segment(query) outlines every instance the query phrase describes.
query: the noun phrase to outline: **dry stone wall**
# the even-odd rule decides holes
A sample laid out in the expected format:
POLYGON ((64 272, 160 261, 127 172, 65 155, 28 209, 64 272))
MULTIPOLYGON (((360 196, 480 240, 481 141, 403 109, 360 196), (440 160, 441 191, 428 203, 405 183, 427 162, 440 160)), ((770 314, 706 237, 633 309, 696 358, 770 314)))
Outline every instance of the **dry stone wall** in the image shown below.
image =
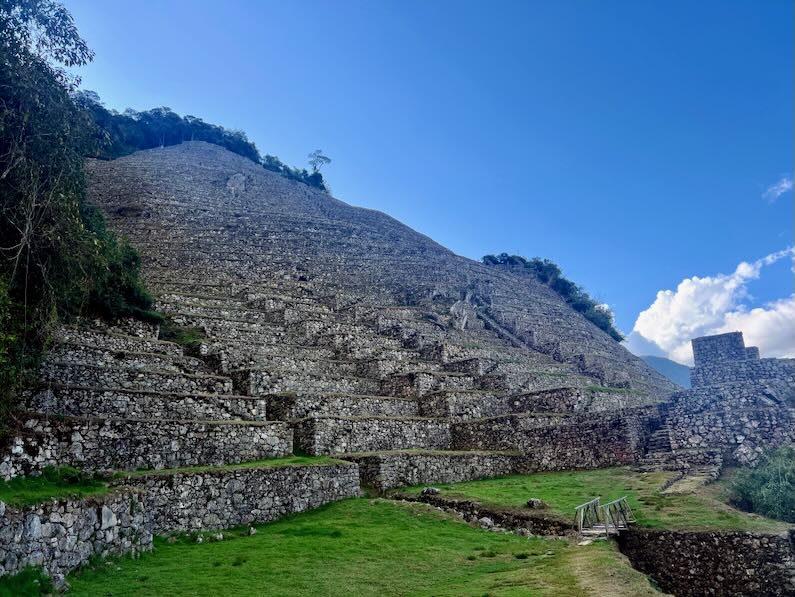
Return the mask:
POLYGON ((23 394, 22 405, 27 410, 46 414, 76 416, 89 412, 97 416, 112 418, 176 419, 180 420, 195 419, 212 421, 229 420, 266 420, 266 400, 251 397, 213 394, 197 394, 164 393, 153 391, 137 390, 94 389, 90 388, 53 386, 34 390, 28 390, 23 394))
POLYGON ((0 502, 0 576, 16 574, 27 566, 42 566, 58 587, 63 586, 65 574, 88 562, 91 558, 140 553, 151 549, 153 538, 150 513, 146 509, 142 493, 134 489, 125 489, 106 496, 80 499, 53 500, 20 509, 0 502))
POLYGON ((720 450, 724 463, 754 466, 760 462, 760 457, 767 449, 795 443, 795 359, 759 359, 758 350, 744 345, 742 332, 732 333, 697 338, 692 341, 696 366, 691 372, 692 389, 672 395, 668 410, 667 427, 670 446, 675 453, 697 455, 699 449, 720 450))
POLYGON ((788 596, 795 595, 795 551, 793 547, 794 533, 778 535, 741 532, 700 532, 668 531, 634 528, 618 536, 620 549, 630 560, 634 567, 649 575, 663 591, 684 597, 701 597, 705 595, 728 596, 743 595, 788 596))
POLYGON ((230 470, 223 469, 198 473, 152 474, 124 479, 122 483, 131 483, 144 492, 147 511, 151 512, 154 533, 231 528, 245 524, 273 521, 288 514, 306 511, 327 503, 360 495, 358 466, 349 462, 331 465, 305 466, 276 466, 261 468, 238 468, 230 470))
POLYGON ((409 449, 446 449, 450 447, 450 425, 448 421, 440 420, 413 418, 334 417, 305 418, 294 425, 295 443, 304 452, 312 455, 409 449))
POLYGON ((375 454, 363 454, 343 455, 344 458, 358 463, 362 484, 380 491, 401 486, 408 486, 427 483, 452 483, 475 479, 490 478, 512 474, 515 470, 516 456, 504 453, 472 452, 387 452, 375 454))
POLYGON ((452 448, 459 450, 519 450, 524 455, 519 466, 521 472, 586 468, 597 468, 630 464, 636 462, 656 414, 654 410, 638 410, 599 416, 579 415, 512 415, 452 424, 452 448))
POLYGON ((358 496, 360 490, 357 464, 342 463, 306 466, 296 465, 220 469, 195 473, 168 473, 130 476, 113 481, 118 487, 105 496, 79 499, 51 500, 35 506, 16 508, 0 502, 0 576, 18 573, 26 566, 42 566, 53 579, 57 587, 63 586, 64 575, 86 563, 93 557, 133 554, 152 549, 153 534, 230 528, 244 524, 268 522, 292 513, 301 512, 337 500, 358 496))
POLYGON ((142 468, 158 468, 236 463, 289 455, 292 451, 292 432, 285 423, 277 422, 217 423, 194 421, 71 418, 67 417, 50 419, 33 417, 24 423, 24 434, 13 438, 10 448, 0 461, 0 478, 7 479, 23 474, 38 474, 45 466, 66 464, 90 471, 126 470, 142 468))

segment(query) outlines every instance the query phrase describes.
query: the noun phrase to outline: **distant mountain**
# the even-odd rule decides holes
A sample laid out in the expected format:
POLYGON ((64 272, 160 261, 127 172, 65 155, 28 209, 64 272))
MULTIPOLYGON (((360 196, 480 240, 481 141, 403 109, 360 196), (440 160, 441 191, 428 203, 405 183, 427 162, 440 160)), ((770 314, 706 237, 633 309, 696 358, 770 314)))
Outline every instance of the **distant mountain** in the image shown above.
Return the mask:
POLYGON ((664 357, 654 356, 641 356, 640 358, 646 362, 651 367, 675 383, 685 388, 690 388, 690 367, 681 364, 664 357))

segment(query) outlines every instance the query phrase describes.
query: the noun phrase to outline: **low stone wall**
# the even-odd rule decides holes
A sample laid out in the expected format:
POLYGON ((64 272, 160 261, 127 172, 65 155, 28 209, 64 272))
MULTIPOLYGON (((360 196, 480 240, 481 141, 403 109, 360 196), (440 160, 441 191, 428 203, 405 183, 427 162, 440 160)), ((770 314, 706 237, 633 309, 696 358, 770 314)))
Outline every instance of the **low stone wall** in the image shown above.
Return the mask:
POLYGON ((503 415, 510 412, 508 405, 510 398, 492 392, 480 391, 441 391, 425 394, 418 399, 422 416, 447 417, 457 420, 465 420, 503 415))
POLYGON ((772 447, 795 443, 795 412, 791 388, 784 381, 728 383, 693 389, 675 394, 668 409, 669 434, 671 446, 674 450, 697 448, 716 448, 720 450, 728 464, 755 465, 764 451, 772 447))
POLYGON ((791 387, 795 387, 795 359, 784 359, 767 358, 758 360, 752 359, 733 361, 721 361, 707 362, 691 370, 691 383, 694 388, 711 385, 724 383, 743 382, 758 383, 763 380, 770 379, 786 380, 791 387))
POLYGON ((87 415, 102 417, 165 419, 189 419, 217 421, 222 420, 266 420, 266 401, 262 398, 214 394, 193 394, 165 393, 141 390, 112 390, 76 387, 64 387, 54 386, 33 391, 27 391, 23 394, 22 407, 27 410, 52 415, 80 416, 87 415))
POLYGON ((207 368, 204 362, 196 357, 184 356, 154 352, 139 352, 115 350, 75 344, 60 343, 52 347, 48 352, 44 367, 49 362, 79 365, 89 364, 97 366, 124 368, 157 370, 162 371, 198 373, 205 372, 207 368))
POLYGON ((233 389, 230 378, 207 375, 199 375, 144 369, 130 369, 48 361, 40 368, 39 377, 41 382, 94 387, 149 390, 192 393, 192 392, 231 394, 233 389))
POLYGON ((310 416, 359 416, 410 417, 419 415, 416 401, 398 397, 369 396, 319 393, 315 394, 299 394, 286 393, 267 395, 268 411, 271 419, 282 420, 296 420, 310 416))
POLYGON ((0 503, 0 576, 14 574, 29 566, 43 566, 58 587, 63 586, 64 575, 84 564, 92 557, 132 554, 151 549, 153 533, 224 529, 245 524, 268 522, 292 513, 305 511, 333 501, 358 496, 360 492, 358 467, 354 462, 323 465, 291 465, 250 468, 233 468, 195 473, 169 473, 127 476, 113 481, 118 487, 105 496, 51 501, 20 509, 0 503))
POLYGON ((652 411, 630 412, 624 411, 610 414, 590 415, 512 415, 452 424, 453 448, 457 450, 518 450, 524 454, 519 472, 529 472, 545 470, 561 470, 571 468, 600 468, 634 463, 640 453, 653 418, 652 411))
POLYGON ((298 390, 302 392, 337 393, 372 395, 379 393, 380 385, 378 381, 373 379, 342 376, 334 376, 316 375, 298 372, 278 372, 262 370, 240 370, 232 373, 236 388, 243 394, 257 396, 298 390))
POLYGON ((415 501, 429 504, 462 515, 464 519, 472 523, 477 523, 484 517, 490 519, 492 523, 498 526, 515 531, 525 530, 532 535, 563 536, 572 534, 576 531, 573 522, 542 510, 524 510, 517 508, 500 507, 495 505, 484 505, 475 501, 454 499, 438 494, 430 494, 408 495, 404 494, 399 496, 409 501, 415 501))
POLYGON ((619 548, 630 560, 633 566, 651 577, 663 591, 684 597, 710 595, 763 595, 776 596, 795 595, 795 551, 793 547, 794 534, 775 535, 740 532, 702 532, 668 531, 634 528, 619 537, 619 548))
POLYGON ((65 418, 51 419, 31 417, 25 422, 22 435, 14 438, 0 461, 0 478, 9 479, 17 475, 36 473, 49 465, 70 465, 89 471, 124 469, 179 467, 202 465, 218 465, 284 456, 292 453, 292 432, 284 422, 219 423, 192 421, 117 419, 65 418))
POLYGON ((567 388, 553 388, 520 395, 512 396, 509 403, 511 412, 582 412, 587 411, 592 413, 621 410, 642 405, 646 399, 631 392, 601 390, 584 388, 569 387, 567 388))
POLYGON ((147 510, 151 512, 154 533, 229 528, 245 524, 266 522, 278 519, 286 515, 311 509, 333 501, 358 496, 360 492, 358 466, 352 462, 326 465, 291 465, 250 468, 239 468, 187 474, 154 473, 144 476, 131 476, 119 481, 140 488, 145 493, 147 510))
POLYGON ((55 342, 82 344, 112 351, 122 351, 151 352, 179 356, 183 354, 182 348, 174 343, 127 335, 111 334, 96 330, 66 326, 62 326, 53 333, 55 342))
POLYGON ((343 455, 343 458, 359 463, 361 483, 379 491, 402 486, 433 483, 450 483, 508 475, 513 473, 516 459, 513 455, 478 452, 457 453, 453 452, 432 452, 428 453, 395 452, 391 453, 343 455))
POLYGON ((381 381, 381 392, 388 395, 411 397, 421 397, 432 392, 443 391, 470 390, 475 389, 476 383, 475 379, 472 375, 460 373, 440 372, 416 372, 412 373, 393 375, 381 381))
POLYGON ((367 418, 319 417, 300 420, 294 424, 295 443, 305 453, 315 455, 411 449, 446 449, 450 447, 450 427, 449 422, 431 419, 407 418, 367 418))
POLYGON ((0 576, 16 574, 27 566, 42 566, 52 578, 56 587, 62 586, 65 574, 84 564, 92 557, 131 554, 149 550, 152 546, 152 530, 150 517, 140 491, 127 488, 105 496, 76 499, 53 500, 32 506, 17 509, 0 501, 0 576))

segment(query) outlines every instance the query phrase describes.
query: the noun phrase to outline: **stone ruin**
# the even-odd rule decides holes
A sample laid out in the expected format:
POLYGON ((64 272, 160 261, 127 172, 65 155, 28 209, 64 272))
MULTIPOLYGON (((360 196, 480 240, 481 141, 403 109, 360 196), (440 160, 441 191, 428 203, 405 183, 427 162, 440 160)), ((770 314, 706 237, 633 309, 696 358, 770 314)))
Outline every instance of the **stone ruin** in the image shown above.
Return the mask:
POLYGON ((678 469, 694 467, 716 477, 723 464, 756 466, 764 451, 780 446, 795 444, 795 359, 760 358, 758 347, 745 347, 741 331, 692 339, 695 366, 691 372, 691 389, 675 393, 659 407, 662 424, 651 436, 644 461, 647 465, 678 469))
POLYGON ((740 375, 766 365, 733 341, 699 343, 695 389, 685 392, 644 364, 535 280, 462 258, 380 212, 353 207, 210 144, 193 142, 140 152, 116 160, 89 162, 90 198, 142 254, 145 278, 157 299, 157 308, 178 324, 201 329, 205 338, 191 351, 159 338, 158 327, 125 320, 111 326, 96 321, 59 328, 34 385, 23 394, 24 426, 0 457, 0 478, 37 473, 45 466, 68 464, 89 471, 146 471, 119 477, 112 495, 82 502, 56 500, 44 506, 0 514, 0 575, 42 563, 57 579, 93 554, 122 553, 150 548, 152 533, 221 528, 267 520, 360 493, 361 485, 379 491, 403 485, 460 481, 523 472, 626 465, 681 466, 718 459, 728 451, 741 461, 758 447, 784 440, 791 427, 779 428, 787 412, 780 379, 765 386, 771 391, 744 394, 738 389, 756 384, 740 375), (296 453, 338 456, 340 464, 282 467, 233 465, 296 453), (709 386, 730 361, 737 377, 709 386), (748 417, 750 431, 732 421, 736 409, 748 417), (733 397, 729 402, 714 397, 713 386, 733 397), (761 424, 746 407, 765 413, 761 424), (15 544, 1 538, 26 537, 15 544))

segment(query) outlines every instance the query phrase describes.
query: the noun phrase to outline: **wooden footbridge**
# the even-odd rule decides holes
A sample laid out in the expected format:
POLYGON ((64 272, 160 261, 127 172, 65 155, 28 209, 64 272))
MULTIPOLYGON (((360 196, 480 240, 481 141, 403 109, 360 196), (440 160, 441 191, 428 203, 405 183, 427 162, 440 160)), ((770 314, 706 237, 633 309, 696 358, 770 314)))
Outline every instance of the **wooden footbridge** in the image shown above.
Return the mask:
POLYGON ((628 529, 631 524, 636 522, 635 518, 625 496, 602 505, 600 497, 596 498, 575 508, 578 531, 582 536, 617 535, 622 531, 628 529))

